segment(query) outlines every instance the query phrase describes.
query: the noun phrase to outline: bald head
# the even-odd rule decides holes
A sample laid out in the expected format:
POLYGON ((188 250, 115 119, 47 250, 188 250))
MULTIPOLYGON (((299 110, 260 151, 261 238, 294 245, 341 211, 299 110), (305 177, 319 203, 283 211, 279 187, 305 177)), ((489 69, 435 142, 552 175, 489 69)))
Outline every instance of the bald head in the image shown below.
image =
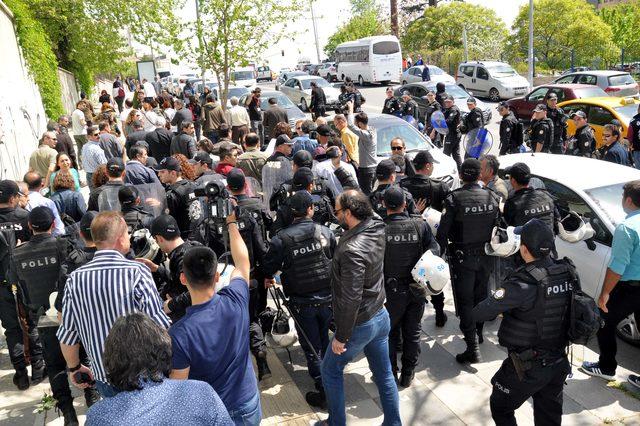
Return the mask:
POLYGON ((43 134, 42 141, 42 143, 47 145, 53 148, 55 147, 57 138, 57 135, 55 131, 48 131, 43 134))
POLYGON ((30 171, 25 174, 23 180, 27 184, 29 191, 38 191, 42 188, 43 184, 43 178, 38 173, 34 171, 30 171))
POLYGON ((93 241, 99 250, 115 250, 125 254, 129 249, 129 238, 127 226, 121 213, 113 211, 106 211, 98 214, 93 220, 91 224, 91 233, 93 241))

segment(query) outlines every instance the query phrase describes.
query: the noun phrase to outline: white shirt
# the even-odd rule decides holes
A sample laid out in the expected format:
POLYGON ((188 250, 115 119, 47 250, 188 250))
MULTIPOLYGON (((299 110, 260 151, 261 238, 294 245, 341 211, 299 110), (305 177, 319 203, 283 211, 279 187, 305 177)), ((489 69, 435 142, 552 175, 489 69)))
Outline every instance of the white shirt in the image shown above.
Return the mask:
POLYGON ((250 119, 247 110, 243 106, 237 105, 231 108, 227 111, 227 115, 232 127, 236 126, 249 125, 250 123, 250 119))
MULTIPOLYGON (((336 176, 334 172, 336 168, 333 165, 332 161, 330 159, 320 162, 314 162, 312 169, 314 175, 327 179, 327 184, 334 194, 339 194, 343 192, 343 188, 339 180, 336 176)), ((357 180, 357 176, 354 167, 346 162, 340 161, 340 166, 353 176, 353 178, 357 180)))
POLYGON ((148 81, 144 83, 143 84, 144 91, 145 93, 145 97, 153 97, 153 98, 157 97, 157 94, 155 89, 152 83, 148 81))
POLYGON ((146 111, 141 110, 141 120, 143 124, 144 129, 147 133, 155 130, 159 121, 160 117, 152 110, 146 111))
POLYGON ((72 125, 72 130, 74 135, 86 135, 87 133, 84 113, 79 109, 76 108, 73 112, 71 117, 72 125))
POLYGON ((119 117, 120 120, 123 124, 123 126, 130 113, 133 109, 134 108, 124 108, 119 117))

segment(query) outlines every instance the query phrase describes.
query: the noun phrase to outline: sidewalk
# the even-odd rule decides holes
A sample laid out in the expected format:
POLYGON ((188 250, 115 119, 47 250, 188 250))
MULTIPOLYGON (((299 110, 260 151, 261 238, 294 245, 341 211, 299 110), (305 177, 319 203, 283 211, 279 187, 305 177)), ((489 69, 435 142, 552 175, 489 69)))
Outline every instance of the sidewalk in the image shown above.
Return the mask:
MULTIPOLYGON (((485 324, 485 342, 480 347, 485 362, 464 367, 456 363, 454 355, 464 349, 464 343, 459 335, 458 320, 454 316, 451 296, 448 290, 446 308, 450 319, 443 329, 435 329, 433 308, 428 304, 423 322, 422 352, 414 381, 410 388, 400 390, 400 409, 404 425, 492 425, 488 398, 491 392, 490 380, 507 355, 497 344, 496 334, 500 320, 485 324)), ((595 341, 589 348, 578 346, 574 348, 573 375, 564 390, 564 425, 640 424, 640 392, 635 392, 626 380, 629 373, 640 374, 640 349, 619 341, 617 381, 610 384, 601 379, 589 377, 577 370, 583 359, 597 360, 595 341)), ((269 364, 274 375, 260 384, 264 425, 306 425, 328 416, 325 412, 315 411, 305 403, 304 394, 313 389, 313 383, 307 373, 304 355, 299 345, 290 349, 293 365, 285 349, 269 349, 269 364)), ((12 385, 12 374, 4 339, 0 338, 0 425, 63 425, 53 409, 45 415, 33 412, 45 392, 51 392, 47 381, 24 392, 19 391, 12 385)), ((376 387, 372 382, 366 359, 360 356, 345 372, 348 425, 374 425, 382 423, 382 413, 376 387)), ((516 412, 518 425, 533 425, 532 406, 530 401, 516 412)), ((84 401, 79 391, 74 390, 75 402, 80 420, 84 420, 84 401)))

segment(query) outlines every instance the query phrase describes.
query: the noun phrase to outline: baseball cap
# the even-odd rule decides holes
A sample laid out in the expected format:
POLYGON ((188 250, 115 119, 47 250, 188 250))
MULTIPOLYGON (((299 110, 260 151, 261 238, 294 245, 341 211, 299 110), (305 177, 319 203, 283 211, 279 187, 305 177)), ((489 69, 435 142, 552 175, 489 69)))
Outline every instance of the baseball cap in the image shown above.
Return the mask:
POLYGON ((313 156, 306 150, 302 149, 293 155, 293 162, 296 166, 301 167, 305 167, 312 168, 313 164, 313 156))
POLYGON ((445 100, 446 100, 450 101, 455 102, 455 100, 454 96, 450 95, 448 95, 445 93, 444 101, 445 100))
POLYGON ((88 237, 91 237, 91 225, 93 220, 98 214, 97 212, 93 211, 87 211, 82 217, 80 221, 80 232, 84 235, 88 237))
POLYGON ((402 96, 411 96, 409 92, 406 90, 402 92, 402 96))
POLYGON ((299 213, 306 213, 307 211, 313 204, 312 196, 308 191, 304 190, 299 190, 292 195, 289 200, 289 205, 292 210, 299 213))
POLYGON ((509 104, 505 101, 500 101, 502 102, 499 102, 497 109, 505 108, 509 108, 509 104))
POLYGON ((397 173, 401 171, 399 167, 390 159, 384 159, 377 164, 376 171, 376 176, 381 179, 388 179, 393 173, 397 173))
POLYGON ((180 235, 180 230, 177 223, 175 218, 170 215, 164 214, 157 217, 152 222, 150 231, 152 236, 159 235, 167 239, 172 240, 180 235))
POLYGON ((294 189, 300 190, 301 189, 305 189, 313 182, 314 176, 310 168, 302 167, 297 170, 293 176, 292 184, 294 189))
POLYGON ((198 151, 194 157, 194 158, 189 160, 189 163, 194 164, 202 163, 206 164, 210 167, 212 167, 213 161, 210 155, 207 153, 203 151, 198 151))
POLYGON ((133 204, 139 195, 138 190, 133 186, 122 186, 118 191, 118 199, 121 205, 133 204))
POLYGON ((7 202, 11 196, 18 195, 23 195, 20 190, 16 182, 12 180, 2 180, 0 183, 0 202, 7 202))
POLYGON ((472 103, 474 104, 478 102, 476 101, 475 97, 470 96, 467 100, 467 104, 472 103))
POLYGON ((392 185, 384 191, 383 197, 385 206, 392 209, 395 209, 399 207, 406 201, 404 191, 400 187, 396 185, 392 185))
POLYGON ((534 112, 540 112, 545 111, 547 110, 547 106, 544 104, 537 104, 533 111, 534 112))
POLYGON ((46 231, 50 229, 54 221, 54 215, 50 208, 45 206, 39 206, 32 209, 29 213, 28 217, 28 221, 32 228, 36 231, 46 231))
POLYGON ((333 159, 331 158, 337 158, 341 156, 341 155, 339 147, 335 146, 334 146, 327 148, 326 153, 327 158, 333 159))
POLYGON ((280 135, 276 138, 275 147, 286 144, 289 145, 293 145, 293 143, 289 137, 287 135, 284 134, 280 135))
POLYGON ((555 93, 551 93, 547 95, 547 100, 553 99, 557 100, 558 98, 557 94, 555 93))
POLYGON ((165 157, 154 169, 158 171, 163 170, 182 171, 181 170, 180 164, 178 160, 172 157, 165 157))
POLYGON ((324 125, 324 124, 317 127, 316 131, 319 135, 328 137, 329 135, 330 137, 333 132, 330 126, 328 125, 324 125))
POLYGON ((481 164, 479 160, 474 158, 467 158, 462 164, 460 168, 460 173, 465 181, 473 181, 478 179, 480 174, 481 164))
POLYGON ((574 118, 574 116, 578 116, 584 119, 588 118, 587 117, 585 113, 581 110, 580 110, 573 112, 570 117, 570 118, 574 118))
POLYGON ((237 168, 233 168, 228 172, 227 177, 227 184, 230 190, 239 190, 245 187, 245 177, 244 173, 241 169, 237 168))
POLYGON ((412 162, 417 169, 421 169, 427 164, 440 163, 435 159, 430 152, 426 150, 422 150, 417 153, 412 162))
POLYGON ((505 169, 505 174, 510 177, 514 178, 516 182, 522 183, 526 183, 530 178, 530 174, 531 172, 529 167, 526 163, 518 162, 509 167, 505 169))
POLYGON ((549 226, 539 219, 533 218, 523 225, 514 228, 514 233, 521 236, 521 244, 525 245, 532 255, 537 258, 547 256, 555 249, 554 236, 553 232, 549 226))
POLYGON ((112 157, 107 161, 106 166, 106 167, 109 172, 116 173, 121 173, 125 170, 125 166, 123 161, 122 158, 118 157, 112 157))

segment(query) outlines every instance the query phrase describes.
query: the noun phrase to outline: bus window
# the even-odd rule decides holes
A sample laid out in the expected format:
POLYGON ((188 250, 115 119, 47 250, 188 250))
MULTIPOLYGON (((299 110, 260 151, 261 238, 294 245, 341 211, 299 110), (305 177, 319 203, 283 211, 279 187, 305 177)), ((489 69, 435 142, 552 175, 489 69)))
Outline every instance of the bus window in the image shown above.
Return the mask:
POLYGON ((399 44, 394 41, 382 41, 374 44, 373 47, 373 54, 380 55, 385 55, 398 53, 400 50, 399 44))

